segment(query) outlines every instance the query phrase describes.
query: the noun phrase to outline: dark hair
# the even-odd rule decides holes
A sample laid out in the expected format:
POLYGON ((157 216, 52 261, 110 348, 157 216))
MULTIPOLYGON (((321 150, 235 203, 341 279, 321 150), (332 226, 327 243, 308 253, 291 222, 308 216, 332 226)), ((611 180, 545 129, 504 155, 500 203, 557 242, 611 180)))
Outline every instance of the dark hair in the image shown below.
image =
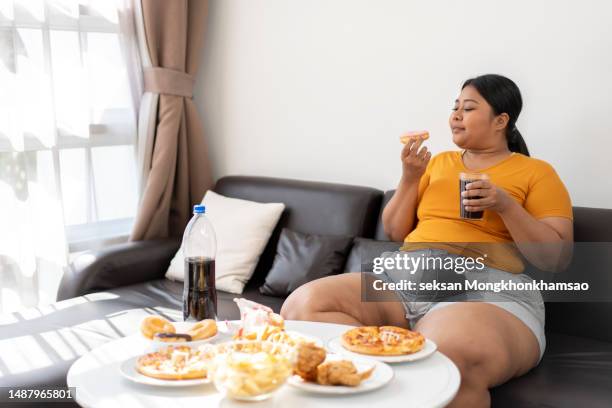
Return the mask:
POLYGON ((464 82, 461 89, 463 89, 467 86, 473 86, 479 93, 489 104, 496 115, 503 113, 508 114, 509 118, 506 130, 506 138, 509 150, 513 152, 517 152, 529 156, 529 152, 526 144, 521 134, 516 127, 516 121, 522 109, 522 99, 520 91, 516 84, 508 78, 497 74, 486 74, 469 79, 464 82))

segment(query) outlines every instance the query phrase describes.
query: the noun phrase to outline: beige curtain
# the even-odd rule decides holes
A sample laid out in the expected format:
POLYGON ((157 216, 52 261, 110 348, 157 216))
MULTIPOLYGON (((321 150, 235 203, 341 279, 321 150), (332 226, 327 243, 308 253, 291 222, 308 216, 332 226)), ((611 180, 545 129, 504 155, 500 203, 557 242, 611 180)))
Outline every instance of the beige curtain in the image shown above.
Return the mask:
POLYGON ((130 240, 144 240, 171 236, 180 237, 189 218, 191 205, 200 202, 204 192, 213 185, 202 125, 192 98, 193 85, 204 37, 208 0, 141 0, 142 14, 146 43, 152 67, 144 67, 144 91, 159 94, 150 170, 144 185, 140 205, 130 240))

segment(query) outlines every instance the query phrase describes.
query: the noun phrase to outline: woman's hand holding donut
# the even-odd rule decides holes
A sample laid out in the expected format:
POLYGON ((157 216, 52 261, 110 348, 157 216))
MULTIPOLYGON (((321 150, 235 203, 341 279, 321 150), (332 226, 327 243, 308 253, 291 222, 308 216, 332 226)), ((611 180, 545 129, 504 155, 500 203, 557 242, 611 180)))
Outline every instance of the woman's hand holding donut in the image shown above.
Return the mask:
POLYGON ((423 174, 431 157, 431 154, 425 146, 421 147, 423 140, 422 138, 411 138, 405 145, 401 152, 402 168, 402 180, 409 182, 418 182, 423 174))
POLYGON ((507 209, 513 201, 506 191, 495 185, 488 179, 483 179, 466 184, 466 191, 462 192, 462 201, 466 211, 474 212, 481 211, 486 209, 501 213, 507 209))

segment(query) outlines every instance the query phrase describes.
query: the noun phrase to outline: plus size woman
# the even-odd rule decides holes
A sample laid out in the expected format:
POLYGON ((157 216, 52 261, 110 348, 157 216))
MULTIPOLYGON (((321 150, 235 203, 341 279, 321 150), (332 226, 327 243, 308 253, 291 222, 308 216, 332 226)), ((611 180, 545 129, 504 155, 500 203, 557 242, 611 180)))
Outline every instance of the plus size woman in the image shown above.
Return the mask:
MULTIPOLYGON (((402 172, 395 194, 383 211, 383 223, 390 240, 405 242, 400 251, 411 256, 458 257, 465 255, 465 243, 483 243, 487 249, 486 275, 471 271, 465 272, 465 277, 486 276, 488 280, 507 280, 525 282, 531 279, 523 272, 527 262, 542 270, 554 271, 565 266, 569 260, 573 238, 572 207, 568 193, 553 167, 544 161, 530 157, 526 144, 515 125, 523 105, 521 95, 515 83, 506 77, 490 74, 466 80, 448 118, 453 141, 460 150, 445 152, 432 156, 421 139, 412 139, 401 152, 402 172), (488 178, 470 183, 463 197, 459 198, 459 176, 461 172, 487 173, 488 178), (459 216, 459 199, 468 211, 485 211, 482 220, 466 220, 459 216)), ((544 320, 544 303, 538 291, 461 294, 454 298, 415 301, 408 293, 397 291, 397 301, 361 302, 361 273, 346 273, 312 281, 295 290, 284 303, 281 313, 285 318, 360 325, 394 325, 414 329, 436 342, 439 350, 449 357, 459 368, 462 378, 460 389, 450 406, 475 407, 490 405, 489 389, 525 373, 537 365, 545 349, 544 320)), ((402 279, 401 271, 388 271, 381 277, 389 282, 402 279)))

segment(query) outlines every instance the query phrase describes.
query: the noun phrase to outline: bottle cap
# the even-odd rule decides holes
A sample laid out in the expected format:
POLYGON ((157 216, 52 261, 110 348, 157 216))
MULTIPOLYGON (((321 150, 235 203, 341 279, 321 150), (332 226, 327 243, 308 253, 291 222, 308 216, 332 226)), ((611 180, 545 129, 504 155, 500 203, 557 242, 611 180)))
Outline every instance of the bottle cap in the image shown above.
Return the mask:
POLYGON ((193 209, 193 213, 196 214, 201 214, 205 213, 205 206, 203 205, 194 205, 193 209))

